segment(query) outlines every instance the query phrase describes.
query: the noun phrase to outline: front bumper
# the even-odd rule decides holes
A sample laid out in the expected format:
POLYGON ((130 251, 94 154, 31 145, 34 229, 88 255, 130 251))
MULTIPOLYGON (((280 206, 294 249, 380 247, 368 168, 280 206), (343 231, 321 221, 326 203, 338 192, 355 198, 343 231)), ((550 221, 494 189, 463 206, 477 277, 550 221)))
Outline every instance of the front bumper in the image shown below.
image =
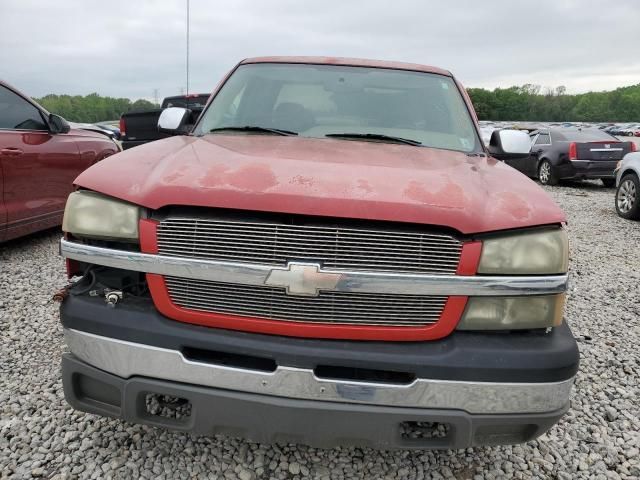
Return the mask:
POLYGON ((510 414, 496 415, 474 414, 455 409, 414 408, 295 399, 186 384, 138 376, 126 379, 95 368, 66 353, 61 361, 65 398, 76 409, 122 419, 131 422, 209 435, 218 434, 240 437, 262 443, 300 443, 321 447, 332 447, 338 445, 356 445, 384 449, 464 448, 469 446, 519 443, 535 438, 555 424, 568 408, 568 404, 555 411, 530 414, 510 414), (148 394, 173 396, 188 401, 190 406, 189 414, 178 418, 174 418, 151 414, 147 408, 148 394), (448 425, 444 435, 419 438, 403 433, 413 426, 431 422, 448 425))
POLYGON ((64 392, 71 406, 82 410, 132 421, 206 434, 224 433, 266 442, 294 441, 314 445, 356 444, 387 448, 457 448, 472 445, 522 442, 538 436, 556 422, 567 409, 571 387, 578 363, 578 350, 566 324, 547 334, 523 332, 509 334, 457 332, 442 340, 425 342, 362 342, 289 338, 199 327, 172 321, 158 314, 149 300, 128 300, 111 309, 96 297, 69 296, 60 309, 69 352, 63 359, 64 392), (179 421, 148 414, 144 401, 147 392, 181 397, 191 402, 192 416, 179 421), (451 425, 447 438, 414 440, 400 435, 402 423, 435 421, 451 425), (373 372, 403 372, 402 380, 374 381, 363 379, 362 373, 373 372), (323 373, 340 371, 338 377, 323 373))
POLYGON ((541 413, 565 408, 574 379, 540 383, 456 381, 439 379, 413 378, 407 375, 401 380, 378 381, 351 379, 334 379, 323 368, 312 369, 273 364, 271 368, 265 368, 256 363, 252 368, 240 368, 219 362, 220 358, 190 358, 180 351, 167 349, 109 338, 75 330, 65 329, 65 340, 71 352, 80 360, 123 378, 141 377, 158 378, 174 382, 195 384, 203 386, 304 400, 319 400, 327 402, 359 403, 392 406, 462 410, 476 414, 541 413))

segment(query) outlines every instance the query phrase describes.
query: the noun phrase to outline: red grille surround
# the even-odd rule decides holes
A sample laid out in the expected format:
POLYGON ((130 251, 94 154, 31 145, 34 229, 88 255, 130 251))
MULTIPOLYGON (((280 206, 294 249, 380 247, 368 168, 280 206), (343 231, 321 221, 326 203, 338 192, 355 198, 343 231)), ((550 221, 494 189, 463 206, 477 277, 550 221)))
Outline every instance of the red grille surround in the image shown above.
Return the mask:
MULTIPOLYGON (((280 320, 274 320, 225 314, 204 312, 182 308, 172 302, 163 275, 147 274, 147 281, 156 308, 164 315, 173 320, 201 326, 276 335, 299 337, 334 339, 392 341, 411 341, 434 340, 445 337, 454 330, 461 317, 467 302, 467 296, 449 296, 440 317, 436 323, 420 327, 404 327, 352 325, 317 324, 280 320)), ((481 254, 481 242, 464 242, 456 275, 475 275, 481 254)), ((142 253, 158 254, 157 235, 157 221, 143 218, 140 222, 140 240, 142 253)))

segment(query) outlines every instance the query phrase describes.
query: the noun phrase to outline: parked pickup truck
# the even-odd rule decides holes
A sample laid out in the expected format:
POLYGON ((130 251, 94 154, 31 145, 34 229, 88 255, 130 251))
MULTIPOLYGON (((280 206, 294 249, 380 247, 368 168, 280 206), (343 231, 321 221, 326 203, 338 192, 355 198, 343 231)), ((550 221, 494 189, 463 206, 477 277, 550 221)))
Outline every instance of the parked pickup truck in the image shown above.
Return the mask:
MULTIPOLYGON (((536 183, 489 155, 480 138, 475 112, 465 91, 449 71, 423 65, 337 58, 273 57, 244 60, 226 77, 189 135, 175 136, 124 152, 89 169, 76 179, 77 190, 68 198, 60 247, 74 281, 62 296, 61 319, 68 348, 61 365, 66 400, 76 409, 135 422, 207 434, 221 433, 264 442, 297 442, 320 446, 355 444, 384 448, 447 448, 523 442, 541 435, 566 413, 579 359, 576 343, 563 316, 568 264, 568 247, 564 213, 536 183)), ((491 149, 498 154, 529 156, 530 144, 527 133, 505 129, 498 133, 491 149)), ((167 108, 159 119, 160 128, 180 132, 189 114, 182 108, 167 108)))
POLYGON ((193 125, 206 104, 210 94, 190 94, 180 96, 166 97, 161 104, 161 108, 148 110, 133 111, 122 114, 120 121, 119 127, 122 143, 122 148, 126 149, 171 136, 172 135, 166 132, 159 131, 157 125, 160 115, 164 109, 174 107, 181 107, 191 111, 184 126, 185 132, 193 125))

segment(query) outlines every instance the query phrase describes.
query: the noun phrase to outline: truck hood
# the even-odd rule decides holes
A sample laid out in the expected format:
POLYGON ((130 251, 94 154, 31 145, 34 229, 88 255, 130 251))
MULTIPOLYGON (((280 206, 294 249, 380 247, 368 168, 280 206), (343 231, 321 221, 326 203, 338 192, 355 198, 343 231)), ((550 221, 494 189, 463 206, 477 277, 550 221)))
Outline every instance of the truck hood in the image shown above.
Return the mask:
POLYGON ((460 152, 387 143, 248 134, 213 134, 202 137, 174 137, 140 146, 112 156, 88 169, 76 179, 76 185, 153 209, 174 205, 213 207, 323 216, 395 221, 446 226, 467 234, 565 222, 564 214, 542 189, 519 172, 491 158, 466 155, 460 152))

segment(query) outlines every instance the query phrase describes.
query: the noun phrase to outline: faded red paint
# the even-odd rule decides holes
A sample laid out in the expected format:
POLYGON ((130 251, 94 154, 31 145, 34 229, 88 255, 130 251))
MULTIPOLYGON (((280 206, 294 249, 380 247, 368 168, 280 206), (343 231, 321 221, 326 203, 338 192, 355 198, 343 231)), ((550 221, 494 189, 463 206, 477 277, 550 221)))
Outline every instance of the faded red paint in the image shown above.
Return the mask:
POLYGON ((221 165, 216 165, 209 169, 206 176, 201 179, 198 184, 204 188, 208 188, 212 186, 232 186, 237 189, 250 191, 259 190, 264 190, 276 185, 277 181, 269 165, 265 164, 250 164, 238 169, 228 168, 221 165))
POLYGON ((465 198, 465 193, 461 186, 450 179, 449 178, 443 186, 439 189, 435 191, 429 190, 425 184, 417 181, 411 181, 405 190, 406 196, 411 199, 425 204, 436 205, 448 208, 460 208, 464 206, 465 198))
POLYGON ((215 134, 202 137, 174 137, 128 150, 99 163, 78 177, 77 185, 154 209, 170 205, 184 205, 417 223, 447 226, 466 234, 561 223, 565 221, 564 214, 545 192, 530 179, 502 163, 490 158, 470 157, 460 152, 392 144, 324 139, 254 135, 215 134))
POLYGON ((482 250, 482 242, 478 241, 473 241, 469 242, 464 242, 459 265, 456 272, 456 275, 467 276, 471 276, 476 274, 479 266, 482 250))
POLYGON ((158 221, 151 219, 141 219, 139 222, 140 247, 142 252, 152 254, 158 254, 157 231, 158 221))

